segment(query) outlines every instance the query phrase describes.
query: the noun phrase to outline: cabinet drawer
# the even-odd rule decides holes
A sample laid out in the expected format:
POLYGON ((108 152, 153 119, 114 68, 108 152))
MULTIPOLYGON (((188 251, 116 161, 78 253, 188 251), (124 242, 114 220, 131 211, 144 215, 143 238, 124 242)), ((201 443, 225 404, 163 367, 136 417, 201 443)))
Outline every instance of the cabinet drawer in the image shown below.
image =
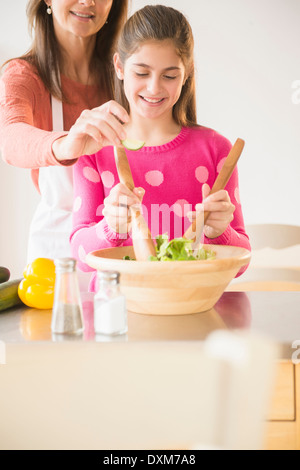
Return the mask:
POLYGON ((297 437, 296 421, 270 421, 266 423, 266 428, 265 439, 264 443, 263 450, 297 450, 297 442, 296 435, 297 437))
POLYGON ((279 362, 277 368, 270 411, 268 416, 268 420, 275 421, 295 421, 295 398, 294 367, 292 363, 279 362))

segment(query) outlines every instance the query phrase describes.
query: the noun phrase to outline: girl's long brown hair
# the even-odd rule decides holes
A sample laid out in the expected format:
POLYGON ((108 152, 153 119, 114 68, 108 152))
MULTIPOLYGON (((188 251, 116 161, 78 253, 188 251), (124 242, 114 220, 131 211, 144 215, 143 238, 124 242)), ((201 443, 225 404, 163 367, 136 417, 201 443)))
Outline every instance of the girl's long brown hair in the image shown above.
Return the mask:
MULTIPOLYGON (((35 66, 46 88, 51 94, 60 99, 64 99, 60 83, 60 75, 62 56, 60 48, 55 35, 52 15, 46 14, 47 6, 44 0, 29 0, 26 9, 31 34, 33 33, 33 40, 30 51, 18 58, 28 61, 35 66)), ((128 0, 114 0, 108 17, 108 21, 97 34, 95 50, 91 62, 91 73, 99 77, 99 81, 107 94, 108 99, 113 97, 113 74, 112 59, 116 41, 120 31, 127 18, 128 12, 128 0)))
MULTIPOLYGON (((182 126, 192 127, 197 125, 196 101, 194 61, 194 40, 191 27, 185 16, 180 12, 170 7, 159 5, 148 5, 135 13, 126 23, 118 40, 117 49, 123 67, 126 61, 141 45, 147 41, 155 41, 172 40, 177 52, 185 67, 186 75, 186 80, 179 99, 173 109, 173 117, 176 123, 182 126)), ((123 81, 118 80, 115 76, 115 98, 129 113, 129 104, 125 95, 123 81)))

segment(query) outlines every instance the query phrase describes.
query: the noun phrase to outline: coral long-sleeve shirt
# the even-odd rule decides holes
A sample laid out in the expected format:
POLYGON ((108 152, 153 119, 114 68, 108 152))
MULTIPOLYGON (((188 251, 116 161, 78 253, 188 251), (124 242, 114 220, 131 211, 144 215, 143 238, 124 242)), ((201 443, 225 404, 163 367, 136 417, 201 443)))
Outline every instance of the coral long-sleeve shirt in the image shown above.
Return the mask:
MULTIPOLYGON (((74 160, 70 162, 58 162, 52 152, 52 145, 55 140, 63 136, 66 132, 53 132, 51 102, 50 94, 45 87, 34 66, 24 60, 16 59, 9 63, 0 81, 0 149, 4 160, 9 164, 18 167, 31 169, 33 181, 38 190, 38 167, 66 164, 73 164, 74 160)), ((63 91, 70 103, 63 103, 64 130, 68 131, 84 109, 91 109, 104 103, 105 98, 101 96, 98 86, 87 86, 73 81, 62 75, 61 82, 63 91)))
MULTIPOLYGON (((202 186, 206 182, 211 188, 223 163, 231 148, 230 142, 212 129, 201 127, 183 128, 178 136, 168 144, 155 147, 145 147, 138 151, 126 151, 136 187, 142 187, 146 190, 142 205, 144 215, 153 237, 168 232, 170 239, 181 237, 190 223, 186 216, 188 211, 195 210, 195 205, 202 202, 202 186)), ((81 157, 74 166, 74 194, 73 231, 71 236, 72 254, 77 259, 79 268, 84 271, 91 271, 85 261, 86 254, 103 248, 132 245, 132 240, 129 235, 124 237, 114 232, 108 225, 102 214, 105 199, 115 185, 119 183, 114 157, 113 147, 106 147, 94 155, 81 157)), ((239 195, 238 172, 236 168, 226 187, 232 202, 235 206, 234 219, 222 235, 214 239, 203 237, 202 242, 206 244, 218 244, 238 246, 250 249, 249 239, 245 231, 241 204, 239 195)))

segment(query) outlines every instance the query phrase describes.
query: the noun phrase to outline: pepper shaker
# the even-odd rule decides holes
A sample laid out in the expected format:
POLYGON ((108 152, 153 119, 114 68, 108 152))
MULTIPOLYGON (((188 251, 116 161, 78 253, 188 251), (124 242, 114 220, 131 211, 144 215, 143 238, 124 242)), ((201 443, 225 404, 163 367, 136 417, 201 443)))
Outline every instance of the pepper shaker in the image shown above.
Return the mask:
POLYGON ((52 332, 58 334, 67 334, 72 335, 81 334, 84 329, 82 309, 79 286, 76 270, 76 260, 72 258, 62 258, 54 260, 56 276, 51 328, 52 332))
POLYGON ((126 333, 128 329, 127 324, 127 313, 125 296, 120 291, 120 287, 119 283, 120 275, 117 271, 98 271, 97 275, 98 283, 98 291, 94 297, 94 325, 95 333, 103 335, 121 335, 126 333))

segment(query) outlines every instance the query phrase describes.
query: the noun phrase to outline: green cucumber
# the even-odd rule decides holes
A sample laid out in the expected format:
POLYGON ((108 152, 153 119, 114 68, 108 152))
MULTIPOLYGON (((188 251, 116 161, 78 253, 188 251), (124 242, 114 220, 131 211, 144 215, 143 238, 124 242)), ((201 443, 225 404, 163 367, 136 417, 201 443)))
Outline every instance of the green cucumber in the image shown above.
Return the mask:
POLYGON ((145 144, 145 142, 137 140, 130 139, 126 139, 121 142, 122 144, 126 149, 136 151, 141 149, 145 144))
POLYGON ((4 267, 1 267, 0 265, 0 283, 7 282, 9 280, 10 276, 10 272, 8 268, 4 267))
POLYGON ((0 312, 4 311, 12 307, 20 305, 24 305, 18 295, 18 287, 22 279, 18 279, 16 280, 8 281, 1 284, 0 285, 0 312))

